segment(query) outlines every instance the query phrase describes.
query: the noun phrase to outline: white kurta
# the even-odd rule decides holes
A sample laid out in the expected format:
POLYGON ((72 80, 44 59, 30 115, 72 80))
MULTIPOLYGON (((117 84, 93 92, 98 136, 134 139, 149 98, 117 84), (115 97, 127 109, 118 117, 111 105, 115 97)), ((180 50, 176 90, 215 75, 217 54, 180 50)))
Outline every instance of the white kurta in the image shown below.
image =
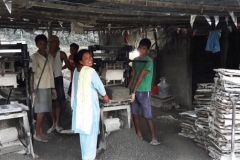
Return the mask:
MULTIPOLYGON (((71 105, 73 109, 72 124, 72 128, 76 133, 80 133, 80 142, 82 153, 82 159, 85 160, 92 160, 95 158, 96 154, 97 140, 97 136, 99 132, 100 109, 99 105, 98 94, 98 93, 103 96, 107 94, 106 93, 104 86, 95 70, 91 73, 90 78, 91 83, 90 84, 90 92, 84 92, 87 93, 91 93, 90 98, 91 102, 88 104, 91 104, 90 109, 92 111, 91 116, 90 132, 86 134, 86 131, 85 131, 78 127, 77 123, 76 122, 78 118, 76 117, 79 116, 77 109, 82 107, 78 105, 85 104, 87 104, 87 102, 81 103, 78 102, 79 98, 79 94, 80 92, 78 90, 83 87, 79 87, 79 83, 80 73, 85 70, 82 68, 83 69, 79 72, 75 69, 73 78, 72 91, 71 105)), ((83 101, 87 99, 82 99, 83 101)))

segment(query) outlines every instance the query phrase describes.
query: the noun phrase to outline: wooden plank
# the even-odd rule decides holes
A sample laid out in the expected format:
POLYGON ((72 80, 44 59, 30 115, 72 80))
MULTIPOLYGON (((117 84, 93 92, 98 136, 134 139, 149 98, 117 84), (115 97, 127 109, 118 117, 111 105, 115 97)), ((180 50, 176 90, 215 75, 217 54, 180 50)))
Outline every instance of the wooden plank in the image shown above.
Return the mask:
POLYGON ((70 11, 78 11, 90 13, 96 13, 112 15, 120 14, 118 15, 137 16, 135 15, 144 16, 154 16, 163 15, 163 13, 159 12, 155 12, 139 11, 131 10, 125 11, 114 9, 109 9, 103 8, 105 9, 100 8, 84 6, 74 5, 76 6, 68 5, 58 4, 54 3, 44 2, 30 1, 26 1, 19 0, 17 1, 13 1, 14 4, 17 4, 22 6, 23 7, 31 8, 32 7, 37 7, 54 9, 58 9, 70 11))
POLYGON ((201 10, 206 11, 214 11, 221 12, 225 11, 226 12, 231 11, 236 12, 240 12, 240 10, 239 6, 233 7, 222 6, 210 5, 195 4, 183 3, 165 2, 156 1, 138 0, 102 0, 98 0, 96 1, 103 2, 108 2, 122 4, 128 4, 140 6, 146 6, 164 8, 182 9, 184 10, 189 9, 197 10, 200 12, 201 10))

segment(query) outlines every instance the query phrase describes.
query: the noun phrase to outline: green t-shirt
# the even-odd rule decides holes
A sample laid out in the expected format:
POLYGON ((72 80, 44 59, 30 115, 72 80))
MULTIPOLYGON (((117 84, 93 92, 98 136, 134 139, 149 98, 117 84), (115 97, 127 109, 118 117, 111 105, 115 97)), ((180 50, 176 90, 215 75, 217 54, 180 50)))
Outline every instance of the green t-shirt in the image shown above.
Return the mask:
POLYGON ((147 56, 143 58, 136 57, 138 58, 133 59, 136 60, 147 60, 147 63, 139 62, 133 62, 133 65, 132 66, 135 71, 135 77, 133 82, 133 86, 132 86, 134 89, 135 85, 135 84, 140 74, 143 70, 147 70, 149 71, 147 75, 143 78, 137 90, 137 91, 142 92, 146 92, 151 91, 152 78, 153 74, 153 63, 152 59, 148 56, 147 56))

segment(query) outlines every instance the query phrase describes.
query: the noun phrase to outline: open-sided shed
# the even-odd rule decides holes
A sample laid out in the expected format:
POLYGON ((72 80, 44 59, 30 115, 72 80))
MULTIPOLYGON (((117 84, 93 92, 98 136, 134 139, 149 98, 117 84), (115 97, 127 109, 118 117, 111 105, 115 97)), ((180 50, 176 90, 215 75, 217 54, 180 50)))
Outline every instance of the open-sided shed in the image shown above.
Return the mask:
POLYGON ((200 23, 204 23, 206 27, 210 27, 203 16, 208 14, 213 22, 214 20, 213 16, 220 16, 220 21, 227 16, 230 17, 229 12, 233 12, 235 17, 240 15, 240 2, 237 0, 199 0, 201 1, 193 0, 154 0, 156 1, 148 0, 72 0, 5 0, 0 4, 0 28, 6 28, 41 29, 46 29, 46 24, 42 23, 45 21, 48 22, 52 22, 52 27, 56 30, 70 30, 70 22, 81 22, 86 30, 108 30, 109 27, 113 30, 137 28, 150 25, 154 26, 165 25, 183 27, 190 27, 190 19, 191 15, 196 15, 202 18, 197 18, 196 22, 200 28, 204 26, 200 23))

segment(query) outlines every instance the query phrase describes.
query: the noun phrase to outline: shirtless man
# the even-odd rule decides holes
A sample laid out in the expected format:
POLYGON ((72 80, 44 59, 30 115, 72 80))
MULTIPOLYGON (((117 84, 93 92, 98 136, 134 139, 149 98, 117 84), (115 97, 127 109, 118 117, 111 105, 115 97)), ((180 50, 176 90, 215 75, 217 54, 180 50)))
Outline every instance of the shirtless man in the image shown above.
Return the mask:
POLYGON ((68 69, 69 68, 70 68, 69 62, 67 58, 67 56, 65 52, 60 51, 59 44, 59 39, 57 36, 53 35, 52 35, 49 40, 49 51, 52 56, 53 60, 53 64, 52 64, 54 72, 54 75, 55 79, 54 79, 56 91, 57 93, 57 99, 55 100, 53 100, 52 107, 52 112, 51 114, 53 123, 52 127, 48 130, 48 133, 52 133, 54 130, 58 131, 58 132, 62 130, 63 128, 59 126, 60 117, 61 111, 61 102, 66 100, 64 90, 63 82, 63 78, 61 70, 62 70, 63 60, 68 69))

